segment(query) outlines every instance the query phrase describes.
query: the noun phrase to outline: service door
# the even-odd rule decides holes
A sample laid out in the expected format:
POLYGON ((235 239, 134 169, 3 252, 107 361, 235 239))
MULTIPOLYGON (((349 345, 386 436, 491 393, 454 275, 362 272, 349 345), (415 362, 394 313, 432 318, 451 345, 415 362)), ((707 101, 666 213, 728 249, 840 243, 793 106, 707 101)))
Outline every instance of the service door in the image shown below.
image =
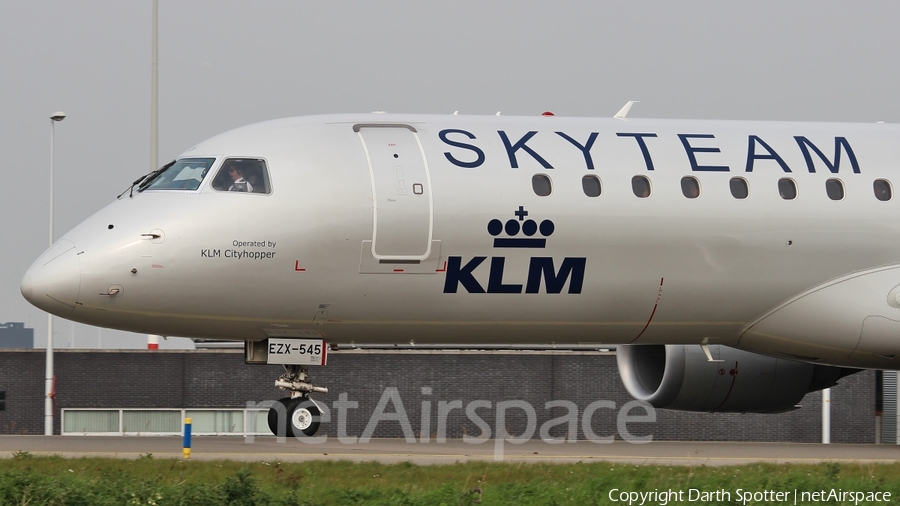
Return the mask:
POLYGON ((372 242, 372 255, 383 261, 406 261, 425 260, 430 254, 432 235, 432 195, 427 165, 415 128, 408 125, 396 124, 364 124, 353 126, 360 137, 368 161, 373 195, 374 228, 372 242))

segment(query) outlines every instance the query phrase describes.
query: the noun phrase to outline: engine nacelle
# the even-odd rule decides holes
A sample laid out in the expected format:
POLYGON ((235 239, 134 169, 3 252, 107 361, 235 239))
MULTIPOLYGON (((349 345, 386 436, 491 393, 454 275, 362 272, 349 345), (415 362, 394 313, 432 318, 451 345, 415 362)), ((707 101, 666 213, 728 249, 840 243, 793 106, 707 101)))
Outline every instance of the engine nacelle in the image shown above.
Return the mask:
POLYGON ((700 345, 619 345, 617 349, 617 362, 622 381, 630 394, 637 399, 645 401, 658 408, 688 411, 774 413, 795 409, 805 394, 835 385, 837 380, 859 370, 818 365, 765 356, 724 346, 710 345, 709 349, 714 359, 721 362, 709 362, 700 345))

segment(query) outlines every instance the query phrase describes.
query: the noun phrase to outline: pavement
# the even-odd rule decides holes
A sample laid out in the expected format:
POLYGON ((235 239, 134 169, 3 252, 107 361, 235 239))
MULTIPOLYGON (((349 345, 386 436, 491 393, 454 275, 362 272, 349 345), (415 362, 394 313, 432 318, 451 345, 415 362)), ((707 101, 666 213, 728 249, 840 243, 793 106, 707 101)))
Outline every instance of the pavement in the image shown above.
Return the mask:
MULTIPOLYGON (((317 444, 289 438, 280 443, 274 436, 249 439, 227 436, 194 437, 193 439, 191 460, 227 460, 276 462, 318 460, 376 461, 390 463, 409 461, 420 465, 475 461, 543 462, 548 463, 609 462, 648 465, 673 465, 706 466, 737 465, 762 462, 773 463, 810 463, 831 462, 854 463, 892 463, 900 460, 900 447, 892 445, 808 444, 795 443, 675 442, 654 441, 643 445, 621 441, 605 444, 583 441, 569 442, 557 441, 553 443, 535 439, 519 444, 492 440, 477 444, 468 444, 456 438, 440 444, 434 441, 409 443, 402 439, 372 439, 365 443, 343 443, 332 437, 317 444)), ((132 459, 150 453, 155 458, 182 458, 182 439, 178 437, 144 436, 140 437, 116 436, 17 436, 0 436, 0 458, 10 458, 15 452, 24 451, 34 455, 59 455, 71 458, 88 456, 132 459)))

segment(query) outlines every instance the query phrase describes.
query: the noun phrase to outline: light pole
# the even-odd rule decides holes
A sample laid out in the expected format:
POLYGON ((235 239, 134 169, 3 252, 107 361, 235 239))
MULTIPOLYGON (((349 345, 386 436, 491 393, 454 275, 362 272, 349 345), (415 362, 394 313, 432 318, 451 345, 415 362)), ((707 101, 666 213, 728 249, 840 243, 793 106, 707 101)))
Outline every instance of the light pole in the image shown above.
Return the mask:
MULTIPOLYGON (((158 170, 158 0, 153 0, 152 7, 152 42, 151 65, 151 142, 150 171, 158 170)), ((159 336, 147 334, 147 350, 157 350, 159 346, 159 336)))
POLYGON ((151 66, 151 150, 150 171, 158 170, 158 0, 153 0, 152 9, 152 43, 151 66))
MULTIPOLYGON (((45 394, 45 435, 53 435, 53 387, 54 372, 53 355, 53 318, 52 314, 48 313, 48 335, 46 353, 45 394)), ((49 234, 49 245, 52 246, 53 242, 53 211, 54 195, 53 191, 54 169, 54 129, 55 123, 63 120, 67 116, 62 112, 57 112, 50 116, 51 124, 50 149, 50 179, 49 234)))

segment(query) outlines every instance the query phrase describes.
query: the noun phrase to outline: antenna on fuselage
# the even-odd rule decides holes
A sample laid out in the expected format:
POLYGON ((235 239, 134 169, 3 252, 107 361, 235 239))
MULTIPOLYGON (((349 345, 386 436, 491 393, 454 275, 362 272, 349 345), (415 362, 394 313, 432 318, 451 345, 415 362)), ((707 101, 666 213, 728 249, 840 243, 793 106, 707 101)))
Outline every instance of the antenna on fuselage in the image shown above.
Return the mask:
POLYGON ((637 103, 640 101, 628 101, 614 116, 614 118, 619 119, 624 119, 630 110, 633 104, 637 103))

